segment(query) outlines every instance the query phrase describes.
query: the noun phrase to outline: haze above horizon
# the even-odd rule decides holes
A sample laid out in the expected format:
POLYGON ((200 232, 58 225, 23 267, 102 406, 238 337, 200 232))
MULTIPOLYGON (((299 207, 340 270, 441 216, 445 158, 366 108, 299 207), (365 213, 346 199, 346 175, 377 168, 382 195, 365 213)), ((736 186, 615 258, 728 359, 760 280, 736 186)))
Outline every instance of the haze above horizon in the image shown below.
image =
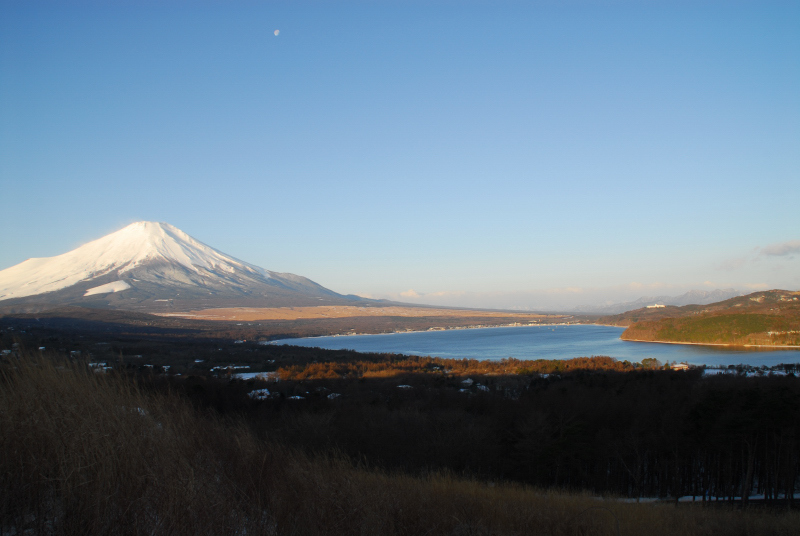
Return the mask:
POLYGON ((348 2, 340 6, 319 2, 3 2, 0 6, 0 184, 4 202, 0 214, 0 271, 31 257, 55 256, 139 220, 165 221, 227 254, 272 271, 298 273, 340 293, 442 305, 543 308, 635 299, 643 295, 679 294, 693 288, 800 289, 800 5, 794 2, 348 2))

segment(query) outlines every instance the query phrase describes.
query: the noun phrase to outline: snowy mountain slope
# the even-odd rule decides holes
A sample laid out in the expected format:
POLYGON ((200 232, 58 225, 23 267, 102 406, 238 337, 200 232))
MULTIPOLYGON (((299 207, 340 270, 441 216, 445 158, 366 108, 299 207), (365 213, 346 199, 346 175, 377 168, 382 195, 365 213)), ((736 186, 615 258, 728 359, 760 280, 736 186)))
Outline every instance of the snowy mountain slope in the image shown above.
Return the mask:
POLYGON ((213 306, 213 300, 224 300, 229 307, 231 300, 248 299, 248 303, 269 306, 271 301, 283 305, 304 304, 333 299, 352 300, 327 289, 302 276, 272 272, 234 258, 198 241, 174 226, 165 223, 138 222, 56 257, 30 259, 0 272, 0 305, 39 302, 145 309, 175 306, 176 299, 188 307, 200 305, 213 306))
POLYGON ((89 296, 97 294, 106 294, 112 292, 119 292, 131 288, 127 282, 119 280, 114 282, 101 285, 87 290, 84 294, 84 296, 89 296))
POLYGON ((206 270, 219 273, 234 273, 237 269, 268 276, 265 271, 225 255, 198 241, 169 224, 152 222, 137 222, 109 235, 88 243, 72 251, 55 257, 30 259, 0 272, 0 300, 33 295, 59 290, 83 281, 92 280, 116 270, 120 276, 141 265, 158 261, 174 263, 196 273, 206 270))

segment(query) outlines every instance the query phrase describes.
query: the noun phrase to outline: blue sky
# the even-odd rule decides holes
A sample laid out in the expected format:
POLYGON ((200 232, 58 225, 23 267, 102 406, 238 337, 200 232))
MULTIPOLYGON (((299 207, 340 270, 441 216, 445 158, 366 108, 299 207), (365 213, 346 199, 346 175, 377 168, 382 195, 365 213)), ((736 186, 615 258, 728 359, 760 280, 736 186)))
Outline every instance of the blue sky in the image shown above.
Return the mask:
POLYGON ((79 2, 1 2, 0 9, 0 270, 32 257, 53 256, 139 220, 166 221, 222 251, 268 269, 303 274, 339 292, 455 305, 534 308, 680 293, 691 288, 800 288, 800 6, 797 2, 389 2, 79 2))

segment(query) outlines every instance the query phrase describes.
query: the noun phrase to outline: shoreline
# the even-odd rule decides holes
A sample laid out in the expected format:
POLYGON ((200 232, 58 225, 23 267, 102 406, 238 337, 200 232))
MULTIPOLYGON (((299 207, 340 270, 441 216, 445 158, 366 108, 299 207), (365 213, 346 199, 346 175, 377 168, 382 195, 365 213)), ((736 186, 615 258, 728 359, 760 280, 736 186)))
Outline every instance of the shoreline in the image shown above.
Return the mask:
POLYGON ((259 344, 271 344, 278 341, 300 339, 313 339, 327 337, 342 337, 361 336, 384 335, 389 335, 411 333, 425 333, 430 332, 478 329, 506 328, 525 327, 569 326, 582 325, 594 325, 612 327, 620 327, 616 326, 588 323, 568 323, 528 324, 521 324, 517 323, 496 325, 452 327, 432 328, 424 330, 409 330, 375 333, 344 333, 303 337, 297 337, 278 339, 274 340, 260 341, 259 344))
POLYGON ((395 305, 380 307, 369 307, 350 305, 331 306, 327 305, 313 306, 283 307, 224 307, 184 311, 156 312, 151 314, 161 317, 230 322, 321 320, 376 317, 428 318, 504 320, 520 322, 530 322, 551 319, 573 318, 573 315, 561 314, 532 313, 472 310, 455 310, 430 307, 426 308, 395 305))
POLYGON ((733 348, 754 348, 777 349, 796 349, 800 350, 800 346, 796 345, 765 345, 743 344, 713 343, 686 342, 670 341, 647 340, 635 339, 624 339, 620 338, 620 340, 628 342, 641 342, 663 344, 695 345, 698 346, 719 346, 733 348))
MULTIPOLYGON (((379 333, 345 333, 307 337, 298 337, 259 341, 259 344, 273 344, 279 341, 290 341, 296 339, 313 339, 325 337, 345 337, 356 336, 389 335, 409 333, 422 333, 440 331, 452 331, 457 330, 528 327, 570 326, 587 325, 618 328, 622 329, 626 327, 609 324, 591 323, 579 323, 561 322, 563 323, 521 324, 517 323, 489 326, 472 326, 436 328, 423 330, 396 331, 379 333)), ((714 343, 682 342, 674 341, 661 341, 634 339, 624 339, 620 337, 622 342, 635 342, 698 346, 723 347, 734 349, 739 348, 751 348, 783 350, 800 350, 800 345, 765 345, 714 343)))

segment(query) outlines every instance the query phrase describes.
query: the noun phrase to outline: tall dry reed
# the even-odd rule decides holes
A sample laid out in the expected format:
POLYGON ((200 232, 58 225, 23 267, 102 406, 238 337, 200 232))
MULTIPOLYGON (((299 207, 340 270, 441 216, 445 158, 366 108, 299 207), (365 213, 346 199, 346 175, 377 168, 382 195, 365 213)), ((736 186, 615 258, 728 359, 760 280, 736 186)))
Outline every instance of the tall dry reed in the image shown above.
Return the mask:
POLYGON ((356 466, 338 456, 310 458, 292 450, 258 441, 243 424, 199 413, 179 397, 143 393, 129 378, 94 373, 82 364, 21 360, 0 364, 0 534, 196 534, 355 535, 526 535, 614 535, 618 519, 621 534, 682 535, 721 534, 795 534, 800 522, 798 514, 628 504, 572 494, 548 493, 516 485, 495 485, 441 473, 424 478, 390 474, 356 466))

